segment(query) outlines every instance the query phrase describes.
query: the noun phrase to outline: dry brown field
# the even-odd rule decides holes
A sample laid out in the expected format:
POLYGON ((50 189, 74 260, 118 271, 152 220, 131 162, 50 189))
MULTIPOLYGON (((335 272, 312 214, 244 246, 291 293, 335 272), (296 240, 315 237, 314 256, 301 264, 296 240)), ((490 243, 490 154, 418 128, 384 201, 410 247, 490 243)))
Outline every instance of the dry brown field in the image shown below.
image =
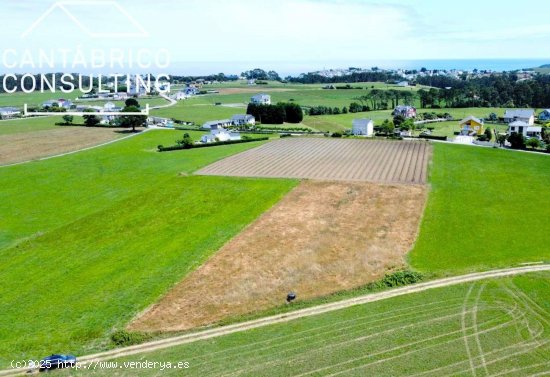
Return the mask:
POLYGON ((121 129, 111 129, 76 127, 71 127, 67 126, 54 129, 22 133, 4 135, 0 135, 0 165, 4 165, 42 158, 74 151, 111 141, 124 136, 121 129))
POLYGON ((246 177, 289 178, 302 178, 324 180, 357 181, 387 183, 425 184, 427 175, 428 164, 431 154, 431 145, 426 141, 388 141, 349 139, 315 138, 286 138, 267 143, 259 147, 227 158, 210 165, 196 172, 200 175, 216 175, 246 177))
MULTIPOLYGON (((288 291, 296 292, 299 300, 305 300, 357 287, 379 279, 388 272, 405 266, 404 256, 411 248, 416 237, 426 198, 426 187, 421 185, 376 184, 363 182, 304 181, 277 204, 230 241, 209 260, 189 275, 157 303, 139 316, 130 324, 129 329, 139 331, 179 331, 215 323, 222 320, 283 305, 288 291)), ((414 143, 414 150, 423 144, 414 143)))

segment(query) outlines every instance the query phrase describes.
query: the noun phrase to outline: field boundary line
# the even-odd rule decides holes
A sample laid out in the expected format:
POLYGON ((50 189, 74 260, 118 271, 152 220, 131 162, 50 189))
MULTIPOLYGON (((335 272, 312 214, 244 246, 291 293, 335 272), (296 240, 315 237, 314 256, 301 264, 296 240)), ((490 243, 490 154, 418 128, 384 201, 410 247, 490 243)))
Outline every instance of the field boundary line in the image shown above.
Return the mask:
MULTIPOLYGON (((368 303, 380 301, 387 299, 444 287, 453 286, 493 278, 507 277, 529 273, 550 271, 550 264, 509 268, 469 274, 435 280, 376 293, 372 293, 352 298, 302 309, 291 312, 274 315, 239 323, 200 331, 132 346, 121 348, 85 356, 79 358, 79 363, 86 364, 155 351, 204 340, 263 327, 280 323, 285 323, 297 319, 314 316, 368 303)), ((0 376, 8 376, 24 374, 28 369, 15 369, 0 371, 0 376)))

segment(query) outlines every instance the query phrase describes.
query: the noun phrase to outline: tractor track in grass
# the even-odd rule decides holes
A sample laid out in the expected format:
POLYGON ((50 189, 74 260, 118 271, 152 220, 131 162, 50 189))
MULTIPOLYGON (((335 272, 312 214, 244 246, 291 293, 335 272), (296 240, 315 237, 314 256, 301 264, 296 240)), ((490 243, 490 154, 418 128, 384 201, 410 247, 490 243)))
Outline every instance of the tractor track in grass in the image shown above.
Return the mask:
MULTIPOLYGON (((355 306, 434 289, 474 282, 486 279, 506 277, 536 272, 550 271, 550 264, 542 264, 482 272, 440 279, 393 289, 386 291, 364 295, 344 300, 266 317, 244 322, 200 331, 132 346, 84 356, 78 358, 79 364, 82 366, 109 360, 155 351, 240 332, 286 322, 301 318, 319 315, 355 306)), ((0 371, 0 376, 13 376, 28 373, 28 368, 0 371)))

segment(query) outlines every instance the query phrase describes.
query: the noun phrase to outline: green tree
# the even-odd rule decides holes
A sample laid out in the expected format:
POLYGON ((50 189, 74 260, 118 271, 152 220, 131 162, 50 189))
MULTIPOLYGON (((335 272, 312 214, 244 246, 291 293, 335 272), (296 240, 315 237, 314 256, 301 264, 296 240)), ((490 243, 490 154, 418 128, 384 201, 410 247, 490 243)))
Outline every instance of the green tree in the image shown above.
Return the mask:
POLYGON ((100 118, 95 115, 83 115, 84 120, 84 124, 88 127, 93 127, 97 126, 100 122, 100 118))
POLYGON ((381 126, 382 130, 385 134, 387 136, 394 133, 395 127, 395 126, 393 122, 388 120, 389 119, 385 119, 381 126))
POLYGON ((516 133, 514 132, 509 135, 507 139, 513 149, 524 149, 525 147, 525 138, 522 134, 516 133))
POLYGON ((128 98, 125 102, 125 107, 135 107, 139 109, 140 107, 139 102, 134 98, 128 98))
POLYGON ((491 141, 493 136, 492 133, 491 128, 487 127, 484 132, 484 133, 486 140, 487 141, 491 141))
POLYGON ((533 150, 542 146, 542 144, 538 138, 532 137, 533 138, 529 138, 526 142, 526 145, 532 148, 533 150))
POLYGON ((184 147, 184 149, 189 149, 193 147, 194 143, 193 139, 192 139, 188 133, 186 133, 182 136, 184 137, 180 140, 176 140, 176 143, 184 147))
POLYGON ((280 104, 284 107, 285 111, 285 114, 286 122, 291 123, 301 123, 303 119, 303 111, 300 105, 299 105, 295 103, 282 103, 284 104, 280 104))
POLYGON ((64 115, 62 118, 65 124, 68 125, 72 124, 74 119, 75 118, 71 115, 64 115))
MULTIPOLYGON (((139 127, 144 125, 147 119, 146 115, 129 115, 127 116, 125 115, 120 117, 120 126, 124 128, 132 128, 132 132, 135 132, 135 127, 139 127)), ((132 106, 127 106, 121 111, 126 113, 130 112, 131 113, 135 113, 140 112, 139 108, 132 106)))
POLYGON ((505 143, 507 139, 506 135, 500 135, 497 137, 497 141, 501 147, 504 147, 505 143))

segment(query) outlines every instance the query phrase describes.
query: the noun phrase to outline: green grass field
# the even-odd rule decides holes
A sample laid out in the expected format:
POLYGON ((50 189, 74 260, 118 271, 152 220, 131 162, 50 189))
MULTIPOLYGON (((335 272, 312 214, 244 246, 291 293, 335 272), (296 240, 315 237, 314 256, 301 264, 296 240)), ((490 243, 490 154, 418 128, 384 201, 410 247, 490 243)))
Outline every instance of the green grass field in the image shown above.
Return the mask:
POLYGON ((550 296, 549 273, 543 273, 437 289, 359 306, 347 309, 235 334, 117 360, 116 370, 96 368, 92 375, 128 375, 151 376, 161 375, 212 376, 408 376, 447 376, 496 375, 525 376, 547 371, 550 364, 550 324, 548 320, 550 296), (189 369, 129 369, 122 363, 152 361, 169 363, 189 362, 189 369))
POLYGON ((24 119, 14 119, 10 120, 0 121, 0 136, 3 135, 31 132, 36 131, 47 130, 56 128, 55 123, 63 121, 61 116, 55 116, 51 117, 40 117, 24 119))
POLYGON ((0 251, 0 309, 2 325, 0 329, 0 365, 6 368, 8 359, 36 356, 54 349, 70 349, 80 354, 103 345, 112 329, 124 325, 138 312, 148 306, 244 227, 281 198, 294 185, 295 181, 192 177, 178 176, 178 172, 189 173, 220 158, 259 145, 254 143, 160 154, 155 151, 156 145, 173 143, 183 133, 176 131, 153 131, 109 146, 61 158, 0 169, 1 188, 0 251))
MULTIPOLYGON (((134 315, 156 301, 166 291, 294 187, 296 181, 187 176, 199 168, 227 156, 260 145, 251 143, 157 154, 156 145, 171 145, 183 136, 183 131, 153 131, 104 147, 59 158, 0 169, 0 314, 0 369, 7 367, 7 360, 39 357, 52 352, 68 352, 80 355, 111 347, 109 334, 127 324, 134 315)), ((431 375, 469 374, 459 317, 470 286, 445 289, 356 308, 156 353, 155 360, 191 360, 190 375, 365 375, 416 374, 428 369, 438 370, 431 375), (444 312, 420 305, 434 305, 447 300, 456 302, 447 306, 449 319, 437 320, 444 312), (437 369, 456 364, 457 369, 437 369), (294 333, 312 335, 294 337, 294 333), (331 346, 323 346, 330 337, 331 346)), ((432 275, 441 276, 517 265, 526 262, 550 261, 550 252, 544 241, 550 212, 543 200, 550 181, 550 167, 548 156, 500 150, 434 143, 434 158, 431 168, 431 192, 417 242, 408 260, 413 268, 432 275)), ((544 325, 543 341, 548 341, 548 274, 476 285, 473 292, 480 294, 479 328, 491 330, 491 336, 482 336, 483 349, 496 360, 488 368, 493 373, 501 372, 508 361, 518 368, 542 362, 537 350, 513 359, 501 359, 495 344, 520 345, 534 335, 530 331, 544 325), (517 315, 532 321, 527 329, 517 315), (517 303, 523 315, 508 309, 517 303), (525 293, 543 309, 522 298, 525 293)), ((230 103, 247 102, 251 94, 196 97, 166 109, 153 111, 157 115, 201 123, 245 112, 242 108, 215 106, 214 102, 230 103)), ((301 104, 348 105, 353 91, 323 91, 317 86, 291 85, 293 92, 272 92, 275 102, 292 98, 301 104)), ((373 118, 377 124, 390 117, 390 111, 375 111, 334 116, 305 117, 303 125, 322 131, 344 131, 356 117, 373 118)), ((0 122, 0 135, 51 129, 59 117, 0 122)), ((457 121, 431 124, 438 134, 451 135, 458 127, 458 120, 470 115, 485 117, 491 112, 502 113, 502 109, 473 108, 432 110, 451 113, 457 121)), ((473 352, 478 370, 485 370, 480 361, 481 355, 473 352)), ((196 140, 203 133, 189 132, 196 140)))
POLYGON ((443 144, 435 144, 430 180, 431 192, 418 239, 410 257, 412 266, 421 270, 441 274, 454 274, 499 267, 514 266, 520 263, 550 261, 550 250, 543 236, 547 232, 550 208, 543 204, 550 180, 550 160, 548 155, 537 155, 512 151, 443 144))

